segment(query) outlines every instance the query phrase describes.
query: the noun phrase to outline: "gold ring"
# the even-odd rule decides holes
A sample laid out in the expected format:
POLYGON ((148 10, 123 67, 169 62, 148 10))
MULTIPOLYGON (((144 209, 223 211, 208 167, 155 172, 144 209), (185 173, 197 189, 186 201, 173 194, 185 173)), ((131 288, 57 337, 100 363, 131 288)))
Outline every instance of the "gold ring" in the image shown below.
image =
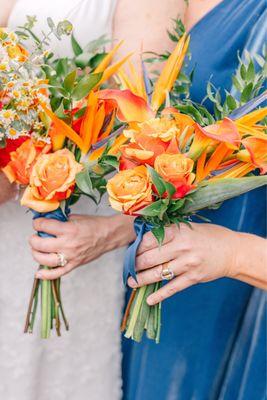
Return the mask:
POLYGON ((63 267, 65 267, 68 262, 64 254, 62 253, 57 253, 58 261, 58 266, 63 267))
POLYGON ((163 280, 172 280, 174 277, 174 272, 170 269, 169 264, 170 263, 165 263, 162 265, 161 278, 163 280))

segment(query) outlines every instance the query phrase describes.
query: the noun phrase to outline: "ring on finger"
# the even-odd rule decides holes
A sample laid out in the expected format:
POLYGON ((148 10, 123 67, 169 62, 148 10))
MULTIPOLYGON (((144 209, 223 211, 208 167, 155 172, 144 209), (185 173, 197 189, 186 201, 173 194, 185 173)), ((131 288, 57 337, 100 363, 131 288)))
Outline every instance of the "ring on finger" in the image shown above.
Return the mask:
POLYGON ((174 273, 172 269, 170 268, 169 263, 164 263, 162 266, 162 268, 161 275, 160 275, 162 280, 168 280, 168 281, 173 279, 174 277, 174 273))
POLYGON ((65 267, 68 262, 67 258, 66 257, 63 253, 56 253, 57 255, 58 260, 58 264, 57 265, 61 267, 65 267))

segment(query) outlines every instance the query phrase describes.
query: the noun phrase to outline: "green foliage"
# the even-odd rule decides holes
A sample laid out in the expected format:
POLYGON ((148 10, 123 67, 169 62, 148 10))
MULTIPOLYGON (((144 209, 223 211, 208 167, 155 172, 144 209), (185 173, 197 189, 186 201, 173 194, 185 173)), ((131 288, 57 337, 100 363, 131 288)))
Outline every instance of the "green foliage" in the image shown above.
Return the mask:
POLYGON ((208 83, 207 88, 207 95, 205 99, 209 99, 213 103, 215 119, 221 119, 227 116, 236 109, 256 97, 264 86, 266 79, 267 67, 266 54, 266 50, 264 47, 261 55, 256 55, 252 58, 249 53, 245 50, 243 60, 238 55, 239 65, 235 73, 232 78, 232 82, 234 90, 234 96, 227 91, 226 90, 222 96, 221 90, 216 88, 211 82, 208 83))
POLYGON ((80 80, 74 88, 71 94, 72 94, 72 98, 75 100, 79 100, 83 98, 88 95, 89 92, 98 84, 101 79, 103 74, 102 73, 98 73, 96 74, 90 74, 83 77, 80 80))

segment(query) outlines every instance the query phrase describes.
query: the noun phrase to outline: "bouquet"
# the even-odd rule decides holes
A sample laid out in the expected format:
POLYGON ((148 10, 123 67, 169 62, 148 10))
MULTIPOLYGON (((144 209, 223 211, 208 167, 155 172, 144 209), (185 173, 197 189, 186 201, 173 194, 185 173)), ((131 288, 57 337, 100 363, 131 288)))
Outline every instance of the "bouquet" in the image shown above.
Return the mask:
MULTIPOLYGON (((121 43, 102 57, 91 72, 86 64, 86 70, 81 70, 76 66, 70 72, 68 66, 73 67, 73 62, 67 62, 64 75, 62 71, 55 81, 56 69, 61 61, 49 61, 51 52, 42 48, 42 44, 47 42, 47 35, 43 42, 34 35, 36 49, 29 53, 22 42, 28 34, 33 35, 30 21, 17 33, 0 30, 0 50, 1 56, 0 73, 0 112, 1 168, 11 183, 16 182, 24 189, 20 204, 32 210, 33 218, 45 217, 55 219, 63 222, 68 220, 71 205, 77 201, 82 194, 97 202, 103 193, 104 175, 109 169, 107 164, 102 166, 101 173, 94 173, 94 181, 88 190, 88 170, 83 161, 91 146, 109 136, 113 128, 115 115, 115 109, 112 102, 99 98, 97 90, 125 61, 130 55, 110 66, 111 59, 121 43)), ((61 296, 60 279, 52 281, 40 280, 36 278, 32 289, 24 332, 33 332, 38 306, 38 300, 41 296, 41 338, 48 338, 54 326, 59 337, 61 333, 61 317, 68 331, 69 325, 63 309, 61 296)), ((68 21, 64 21, 57 26, 48 18, 49 26, 59 39, 65 27, 65 33, 70 34, 71 30, 68 21)), ((62 254, 58 254, 59 266, 65 266, 67 262, 62 254)), ((77 53, 78 43, 71 38, 77 53)), ((39 231, 39 236, 50 236, 39 231)), ((42 265, 41 270, 50 268, 42 265)))
MULTIPOLYGON (((155 84, 153 91, 143 65, 143 77, 133 80, 120 72, 125 90, 106 90, 99 93, 101 97, 115 101, 118 108, 118 117, 127 124, 113 146, 97 151, 117 155, 119 171, 107 182, 107 190, 111 206, 117 211, 136 217, 134 225, 137 236, 135 242, 130 245, 126 253, 124 267, 124 283, 131 276, 138 281, 135 269, 136 252, 144 234, 149 231, 153 233, 160 246, 164 239, 164 228, 171 224, 190 223, 192 215, 204 219, 199 212, 206 208, 216 208, 224 201, 266 184, 267 176, 254 176, 253 172, 257 170, 262 175, 267 171, 266 149, 267 141, 264 125, 259 124, 267 115, 267 108, 251 111, 263 101, 265 95, 260 95, 238 107, 237 99, 228 116, 216 119, 202 106, 193 105, 201 117, 201 125, 193 117, 187 100, 171 107, 169 93, 176 79, 183 62, 190 39, 184 34, 164 66, 161 74, 155 84), (208 117, 213 123, 204 123, 208 117), (164 100, 168 105, 163 108, 164 100)), ((164 279, 168 280, 173 277, 168 268, 163 266, 162 276, 159 282, 133 290, 121 324, 126 337, 140 342, 145 330, 148 338, 159 342, 161 325, 161 304, 149 307, 146 300, 149 295, 159 289, 164 279)))

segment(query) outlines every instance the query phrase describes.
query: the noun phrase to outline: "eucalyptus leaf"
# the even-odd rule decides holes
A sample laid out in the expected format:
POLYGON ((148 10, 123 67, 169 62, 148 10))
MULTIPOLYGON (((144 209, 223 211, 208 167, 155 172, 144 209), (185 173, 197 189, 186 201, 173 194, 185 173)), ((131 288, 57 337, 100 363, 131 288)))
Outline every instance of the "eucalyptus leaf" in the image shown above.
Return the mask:
POLYGON ((77 56, 78 56, 83 53, 83 51, 81 47, 75 38, 73 34, 73 32, 71 36, 71 41, 72 49, 76 57, 77 56))

